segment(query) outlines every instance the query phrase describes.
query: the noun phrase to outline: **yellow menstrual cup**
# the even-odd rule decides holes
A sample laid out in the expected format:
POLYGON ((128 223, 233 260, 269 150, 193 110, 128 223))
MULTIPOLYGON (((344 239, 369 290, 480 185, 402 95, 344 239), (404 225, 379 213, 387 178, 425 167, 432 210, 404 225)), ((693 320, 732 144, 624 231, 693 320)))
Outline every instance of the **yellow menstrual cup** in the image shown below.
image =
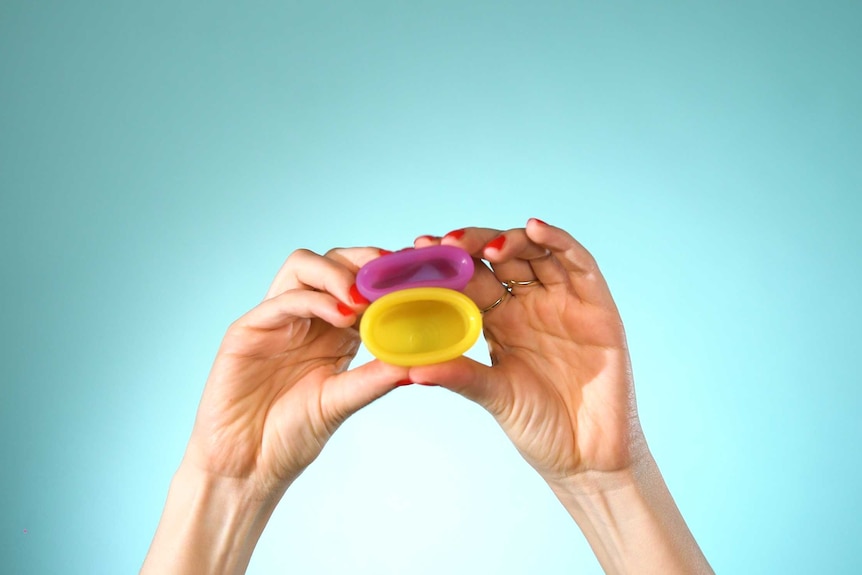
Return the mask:
POLYGON ((416 366, 443 362, 458 357, 467 351, 477 340, 482 328, 481 312, 472 300, 460 292, 445 288, 424 287, 395 291, 381 297, 372 303, 363 314, 360 326, 360 337, 372 355, 387 363, 402 366, 416 366))

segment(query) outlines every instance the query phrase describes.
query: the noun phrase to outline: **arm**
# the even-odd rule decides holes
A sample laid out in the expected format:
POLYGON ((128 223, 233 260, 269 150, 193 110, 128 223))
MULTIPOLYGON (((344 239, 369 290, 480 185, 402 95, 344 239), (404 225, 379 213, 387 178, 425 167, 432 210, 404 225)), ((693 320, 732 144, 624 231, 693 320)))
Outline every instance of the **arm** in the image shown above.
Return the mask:
POLYGON ((181 465, 172 482, 163 514, 141 573, 204 573, 219 574, 244 573, 256 544, 277 502, 278 496, 264 502, 251 493, 245 481, 213 476, 199 471, 188 465, 181 465))
POLYGON ((527 461, 538 471, 582 530, 607 573, 712 573, 710 568, 678 510, 649 451, 638 420, 632 372, 621 318, 603 277, 590 253, 565 231, 532 218, 525 228, 504 231, 474 227, 449 233, 441 239, 430 236, 417 237, 416 247, 438 243, 459 246, 491 265, 479 265, 466 292, 481 307, 503 300, 484 314, 484 326, 492 363, 490 367, 463 357, 444 364, 410 368, 410 380, 440 384, 480 404, 492 414, 527 461), (502 284, 508 282, 510 294, 502 284))
POLYGON ((631 468, 612 474, 551 483, 552 490, 581 529, 606 573, 662 573, 708 574, 713 572, 688 528, 670 493, 652 456, 646 453, 642 460, 635 462, 631 468))
POLYGON ((358 268, 381 253, 375 248, 334 249, 324 257, 302 250, 293 253, 279 272, 263 302, 234 323, 226 333, 206 384, 186 453, 171 484, 165 508, 142 570, 142 574, 244 573, 253 550, 273 510, 288 487, 317 456, 327 440, 348 416, 396 387, 396 382, 405 378, 408 370, 374 361, 352 370, 347 369, 359 346, 359 337, 353 326, 367 303, 353 287, 358 268))

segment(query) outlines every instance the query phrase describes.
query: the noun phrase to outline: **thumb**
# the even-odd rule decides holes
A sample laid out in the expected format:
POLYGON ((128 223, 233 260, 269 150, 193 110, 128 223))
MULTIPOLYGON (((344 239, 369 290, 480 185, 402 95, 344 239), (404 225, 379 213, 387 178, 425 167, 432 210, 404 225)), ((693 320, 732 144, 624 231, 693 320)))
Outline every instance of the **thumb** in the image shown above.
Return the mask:
POLYGON ((511 405, 512 392, 511 387, 505 379, 499 376, 497 371, 490 367, 463 356, 454 360, 438 364, 412 367, 409 371, 409 380, 420 383, 433 383, 457 393, 479 404, 496 417, 505 412, 507 406, 511 405))
POLYGON ((379 360, 373 360, 368 363, 333 376, 324 389, 323 401, 337 421, 341 422, 360 409, 386 394, 397 386, 396 382, 403 381, 407 376, 407 368, 387 364, 379 360))

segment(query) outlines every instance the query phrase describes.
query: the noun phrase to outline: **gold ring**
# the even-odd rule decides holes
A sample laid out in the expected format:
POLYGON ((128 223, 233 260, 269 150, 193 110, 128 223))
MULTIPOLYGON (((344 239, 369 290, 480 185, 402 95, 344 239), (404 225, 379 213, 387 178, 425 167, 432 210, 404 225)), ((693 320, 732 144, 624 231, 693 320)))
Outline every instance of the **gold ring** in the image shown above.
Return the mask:
POLYGON ((512 294, 507 286, 505 290, 501 297, 489 306, 481 310, 481 313, 484 314, 495 308, 501 304, 507 296, 512 294))
POLYGON ((540 280, 536 279, 531 280, 522 281, 518 280, 509 280, 503 283, 509 291, 514 287, 524 287, 533 285, 537 284, 541 284, 540 280))

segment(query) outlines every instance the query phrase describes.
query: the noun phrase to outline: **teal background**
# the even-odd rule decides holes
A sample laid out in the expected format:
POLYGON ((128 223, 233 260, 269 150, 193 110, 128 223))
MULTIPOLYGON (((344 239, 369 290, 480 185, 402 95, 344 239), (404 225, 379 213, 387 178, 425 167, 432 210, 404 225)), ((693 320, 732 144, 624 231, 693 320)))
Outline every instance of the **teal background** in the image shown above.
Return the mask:
MULTIPOLYGON (((0 345, 0 572, 14 574, 136 573, 153 535, 173 471, 183 452, 210 363, 227 324, 257 303, 285 257, 294 249, 369 244, 397 249, 417 236, 472 225, 515 228, 534 215, 568 229, 594 252, 608 279, 627 324, 644 430, 679 506, 715 570, 725 573, 860 573, 859 319, 862 116, 862 6, 857 2, 271 2, 61 2, 2 0, 0 4, 0 345)), ((413 387, 398 390, 350 419, 282 501, 260 543, 249 573, 601 573, 576 526, 483 410, 441 389, 413 387)))

